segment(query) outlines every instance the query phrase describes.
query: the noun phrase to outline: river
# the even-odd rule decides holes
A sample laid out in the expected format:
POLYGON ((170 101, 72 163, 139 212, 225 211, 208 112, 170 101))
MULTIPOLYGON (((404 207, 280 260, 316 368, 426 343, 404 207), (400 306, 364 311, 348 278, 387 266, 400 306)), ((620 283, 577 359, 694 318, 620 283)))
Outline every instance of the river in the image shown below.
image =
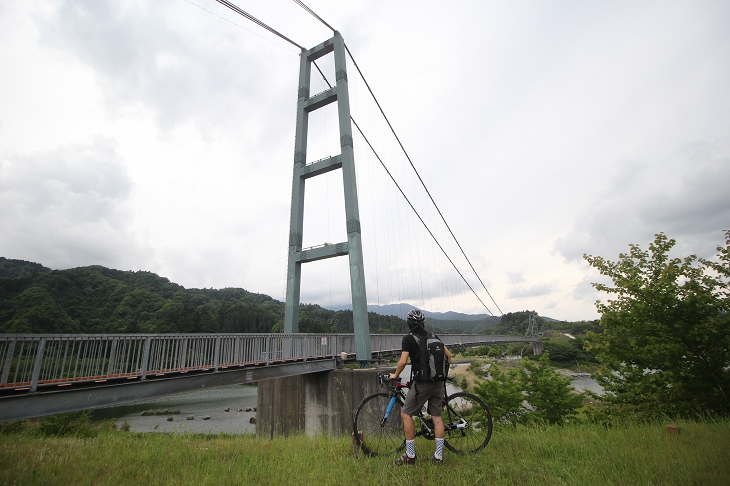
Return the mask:
MULTIPOLYGON (((245 410, 255 408, 257 404, 257 385, 233 385, 222 387, 204 389, 161 398, 146 400, 129 405, 110 407, 95 410, 91 413, 95 419, 113 419, 119 427, 125 422, 130 425, 130 430, 137 432, 202 433, 216 434, 220 433, 243 434, 256 432, 255 424, 250 423, 251 418, 255 416, 255 412, 245 410), (170 411, 179 410, 180 414, 156 415, 141 415, 146 411, 162 412, 166 409, 170 411), (194 420, 187 420, 187 416, 193 416, 194 420), (170 416, 173 421, 167 421, 170 416)), ((603 390, 594 380, 586 376, 572 378, 572 383, 577 391, 590 390, 600 394, 603 390)), ((457 386, 447 384, 447 394, 462 391, 457 386)), ((406 379, 410 374, 410 365, 400 375, 406 379)), ((455 366, 468 366, 468 364, 461 364, 455 366)))
POLYGON ((96 419, 113 419, 119 427, 126 421, 130 426, 130 430, 140 432, 208 433, 217 434, 222 432, 235 434, 256 433, 255 424, 250 423, 251 418, 256 416, 252 409, 257 406, 257 385, 233 385, 222 387, 204 389, 161 398, 146 400, 129 405, 110 407, 94 410, 92 415, 96 419), (180 414, 142 416, 142 412, 147 411, 161 412, 166 409, 171 411, 180 410, 180 414), (187 420, 187 416, 193 416, 194 420, 187 420), (204 421, 205 416, 210 418, 204 421), (167 421, 170 416, 173 420, 167 421))

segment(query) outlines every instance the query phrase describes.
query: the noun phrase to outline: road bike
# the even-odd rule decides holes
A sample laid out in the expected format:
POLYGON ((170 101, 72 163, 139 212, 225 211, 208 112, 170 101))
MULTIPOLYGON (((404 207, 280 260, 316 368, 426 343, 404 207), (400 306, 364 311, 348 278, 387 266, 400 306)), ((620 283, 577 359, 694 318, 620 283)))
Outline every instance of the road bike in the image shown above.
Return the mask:
MULTIPOLYGON (((372 456, 395 455, 405 447, 401 411, 406 395, 405 390, 410 388, 412 382, 402 383, 400 377, 393 381, 387 374, 378 374, 379 386, 386 385, 389 391, 372 394, 363 399, 354 416, 354 438, 365 454, 372 456)), ((487 407, 479 397, 466 392, 458 392, 444 397, 442 415, 445 431, 445 446, 453 452, 463 454, 475 453, 487 446, 492 434, 492 417, 487 407)), ((433 420, 424 406, 416 418, 416 435, 431 440, 435 439, 433 420)))

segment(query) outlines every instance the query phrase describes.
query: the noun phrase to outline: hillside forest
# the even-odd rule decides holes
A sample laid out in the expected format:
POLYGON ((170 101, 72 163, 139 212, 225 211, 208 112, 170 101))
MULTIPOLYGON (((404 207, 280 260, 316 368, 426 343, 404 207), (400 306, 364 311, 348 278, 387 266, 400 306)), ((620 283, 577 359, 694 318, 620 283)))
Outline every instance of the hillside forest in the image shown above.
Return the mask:
MULTIPOLYGON (((82 267, 64 270, 52 270, 38 263, 0 257, 0 332, 5 333, 260 333, 279 332, 283 330, 284 303, 265 295, 238 288, 208 289, 188 289, 148 271, 121 271, 98 266, 82 267)), ((501 317, 469 322, 427 319, 427 327, 436 332, 458 333, 471 332, 498 334, 523 335, 527 329, 529 311, 505 314, 501 317)), ((300 306, 300 332, 317 333, 353 333, 352 314, 350 310, 332 311, 313 304, 305 304, 300 306)), ((385 316, 369 312, 371 333, 408 333, 405 320, 395 316, 385 316)), ((587 328, 598 328, 597 321, 562 325, 587 328)), ((550 329, 555 322, 537 317, 541 329, 550 329)))

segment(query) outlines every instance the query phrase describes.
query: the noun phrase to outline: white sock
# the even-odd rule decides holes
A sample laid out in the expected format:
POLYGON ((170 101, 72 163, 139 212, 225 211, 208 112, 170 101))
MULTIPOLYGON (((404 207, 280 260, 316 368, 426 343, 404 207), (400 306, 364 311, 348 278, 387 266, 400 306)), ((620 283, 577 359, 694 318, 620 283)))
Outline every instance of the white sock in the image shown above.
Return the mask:
POLYGON ((415 458, 415 441, 413 440, 406 440, 406 453, 409 458, 415 458))
POLYGON ((436 443, 436 450, 434 454, 435 459, 442 459, 443 448, 445 439, 441 438, 437 438, 435 439, 436 443))

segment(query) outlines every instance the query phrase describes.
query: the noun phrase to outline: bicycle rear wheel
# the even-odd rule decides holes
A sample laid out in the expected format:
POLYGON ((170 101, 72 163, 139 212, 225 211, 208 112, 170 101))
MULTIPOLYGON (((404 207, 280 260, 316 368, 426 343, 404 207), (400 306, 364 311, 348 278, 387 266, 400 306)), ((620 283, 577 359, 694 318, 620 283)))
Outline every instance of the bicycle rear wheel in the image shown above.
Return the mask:
POLYGON ((448 449, 454 452, 463 454, 474 453, 484 448, 490 440, 492 432, 492 417, 484 402, 476 396, 465 392, 457 392, 448 397, 442 413, 445 427, 445 444, 448 449))
POLYGON ((383 420, 384 415, 391 398, 387 393, 378 393, 366 397, 357 409, 354 420, 354 431, 356 440, 366 454, 373 456, 384 455, 393 455, 400 451, 405 446, 405 442, 401 415, 402 401, 397 398, 388 418, 383 420))

